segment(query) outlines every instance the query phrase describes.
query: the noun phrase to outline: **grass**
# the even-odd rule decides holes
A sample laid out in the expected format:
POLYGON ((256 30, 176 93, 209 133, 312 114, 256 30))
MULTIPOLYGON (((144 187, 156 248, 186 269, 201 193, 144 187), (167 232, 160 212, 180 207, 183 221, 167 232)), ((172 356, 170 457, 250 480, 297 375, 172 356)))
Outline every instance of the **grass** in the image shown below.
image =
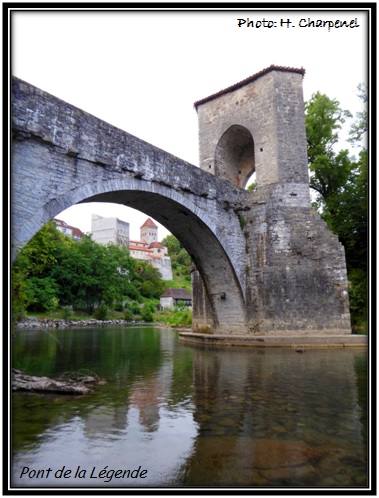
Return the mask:
POLYGON ((182 288, 187 290, 190 294, 192 293, 192 289, 191 278, 186 275, 183 275, 173 270, 173 280, 167 281, 165 281, 167 288, 182 288))

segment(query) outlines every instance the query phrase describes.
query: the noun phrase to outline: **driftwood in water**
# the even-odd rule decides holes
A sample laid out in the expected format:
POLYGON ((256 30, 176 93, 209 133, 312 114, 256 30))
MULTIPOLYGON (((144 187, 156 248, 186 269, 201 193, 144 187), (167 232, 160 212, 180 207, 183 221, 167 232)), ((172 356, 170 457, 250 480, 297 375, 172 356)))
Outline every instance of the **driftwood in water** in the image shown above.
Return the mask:
POLYGON ((49 393, 72 394, 78 395, 87 394, 93 391, 86 385, 104 384, 105 382, 97 376, 81 375, 75 375, 71 378, 66 378, 57 380, 46 377, 29 376, 16 369, 12 369, 12 391, 19 391, 44 392, 49 393))

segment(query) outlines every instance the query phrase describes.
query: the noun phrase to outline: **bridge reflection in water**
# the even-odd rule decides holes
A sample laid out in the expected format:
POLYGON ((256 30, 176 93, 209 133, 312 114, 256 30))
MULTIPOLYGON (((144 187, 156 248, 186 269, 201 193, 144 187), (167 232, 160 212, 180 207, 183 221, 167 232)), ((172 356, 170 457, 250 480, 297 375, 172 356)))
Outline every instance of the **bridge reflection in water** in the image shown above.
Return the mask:
POLYGON ((70 329, 50 331, 18 331, 13 341, 13 366, 31 374, 56 376, 63 372, 86 368, 107 379, 107 384, 86 397, 62 397, 51 395, 13 393, 13 485, 18 487, 81 486, 111 487, 146 486, 165 487, 182 486, 324 487, 367 486, 367 431, 366 348, 310 349, 300 355, 290 348, 224 348, 183 344, 177 340, 177 332, 151 327, 143 328, 106 327, 94 329, 70 329), (104 469, 136 468, 140 465, 148 470, 147 477, 136 482, 115 479, 107 483, 87 478, 61 482, 50 478, 43 481, 19 479, 22 468, 61 468, 65 468, 104 469))

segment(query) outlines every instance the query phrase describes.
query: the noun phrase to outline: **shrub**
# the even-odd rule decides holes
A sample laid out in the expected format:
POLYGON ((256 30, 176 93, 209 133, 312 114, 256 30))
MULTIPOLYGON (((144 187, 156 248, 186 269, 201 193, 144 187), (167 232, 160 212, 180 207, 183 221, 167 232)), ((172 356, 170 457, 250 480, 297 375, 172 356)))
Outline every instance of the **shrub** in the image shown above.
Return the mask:
POLYGON ((188 307, 180 308, 182 307, 177 307, 169 318, 167 323, 171 326, 178 327, 187 327, 191 325, 192 323, 192 310, 188 307))
POLYGON ((152 322, 154 319, 154 313, 153 315, 154 310, 152 306, 148 304, 145 304, 142 309, 142 319, 146 322, 152 322))
POLYGON ((73 313, 72 306, 63 306, 62 309, 62 317, 66 320, 70 319, 73 313))
POLYGON ((101 303, 95 311, 94 314, 95 318, 99 320, 108 320, 109 318, 109 312, 108 308, 105 303, 101 303))
POLYGON ((122 303, 123 302, 117 302, 114 306, 114 310, 120 312, 124 311, 124 307, 122 303))
POLYGON ((135 315, 140 315, 141 313, 141 308, 138 302, 134 301, 129 305, 128 306, 129 310, 135 315))
POLYGON ((133 314, 130 310, 126 310, 124 314, 124 319, 127 321, 132 321, 133 319, 133 314))

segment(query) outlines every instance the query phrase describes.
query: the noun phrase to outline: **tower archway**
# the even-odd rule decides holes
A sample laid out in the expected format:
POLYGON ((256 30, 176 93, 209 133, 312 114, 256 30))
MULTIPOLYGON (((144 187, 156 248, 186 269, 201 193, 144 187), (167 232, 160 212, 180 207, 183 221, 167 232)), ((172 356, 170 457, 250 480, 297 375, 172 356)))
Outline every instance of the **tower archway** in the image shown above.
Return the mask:
POLYGON ((231 125, 225 132, 220 139, 216 147, 215 154, 215 174, 229 181, 238 187, 245 188, 248 181, 251 176, 255 171, 255 160, 254 141, 251 132, 245 127, 238 125, 231 125))

